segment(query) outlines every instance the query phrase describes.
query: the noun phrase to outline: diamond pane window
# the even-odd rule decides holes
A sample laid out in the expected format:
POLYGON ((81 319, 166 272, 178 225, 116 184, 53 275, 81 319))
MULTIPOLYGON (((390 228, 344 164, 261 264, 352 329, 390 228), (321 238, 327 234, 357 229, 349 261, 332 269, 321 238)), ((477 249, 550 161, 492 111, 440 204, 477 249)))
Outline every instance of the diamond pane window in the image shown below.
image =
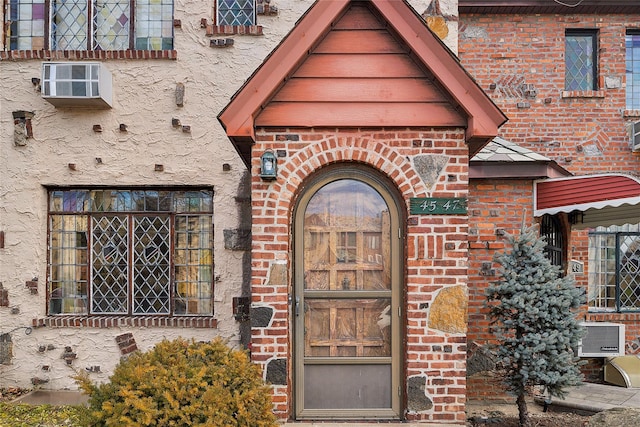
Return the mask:
POLYGON ((217 0, 217 25, 230 25, 247 26, 254 25, 256 21, 255 8, 255 0, 217 0))
POLYGON ((600 227, 589 234, 589 284, 588 302, 590 311, 640 312, 640 224, 628 225, 621 226, 600 227))
POLYGON ((633 110, 640 110, 640 31, 635 30, 635 31, 628 30, 625 41, 626 51, 626 109, 633 110))
POLYGON ((130 2, 127 0, 96 0, 96 11, 94 14, 94 25, 93 44, 95 50, 124 50, 128 48, 129 44, 130 10, 130 2))
POLYGON ((150 50, 173 50, 173 0, 7 0, 5 19, 5 44, 12 49, 29 50, 47 49, 56 50, 127 50, 131 49, 150 50), (50 27, 46 32, 45 23, 49 17, 50 27))
POLYGON ((593 90, 597 89, 596 84, 597 80, 596 76, 597 56, 596 52, 597 42, 596 32, 587 30, 575 31, 566 31, 565 40, 565 89, 572 91, 580 91, 593 90))
POLYGON ((51 4, 52 10, 51 18, 52 36, 51 44, 53 50, 86 50, 88 37, 88 5, 86 0, 73 1, 67 0, 53 0, 51 4))
POLYGON ((213 191, 204 189, 182 190, 126 189, 54 189, 49 192, 49 216, 50 226, 48 266, 51 273, 48 283, 48 312, 53 315, 63 314, 128 315, 213 315, 213 191))

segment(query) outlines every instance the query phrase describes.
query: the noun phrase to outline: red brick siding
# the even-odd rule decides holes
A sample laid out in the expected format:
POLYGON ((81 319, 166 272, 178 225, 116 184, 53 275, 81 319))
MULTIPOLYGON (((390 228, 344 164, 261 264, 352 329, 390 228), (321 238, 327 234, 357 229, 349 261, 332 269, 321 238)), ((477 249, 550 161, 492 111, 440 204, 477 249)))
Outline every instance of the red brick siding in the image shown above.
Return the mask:
MULTIPOLYGON (((271 358, 289 358, 292 350, 288 314, 288 296, 292 285, 290 276, 288 286, 271 286, 268 279, 270 268, 275 263, 282 263, 291 268, 291 233, 293 210, 300 188, 312 173, 327 165, 342 162, 366 164, 377 169, 390 178, 405 200, 407 211, 410 197, 466 197, 468 172, 466 147, 463 129, 356 130, 317 129, 313 130, 286 129, 262 130, 257 131, 257 141, 253 147, 252 164, 253 247, 252 252, 252 301, 254 305, 269 306, 275 310, 275 321, 269 327, 252 329, 252 356, 254 361, 263 364, 271 358), (427 188, 411 163, 412 156, 428 154, 446 156, 449 160, 433 188, 427 188), (259 179, 259 157, 266 149, 285 150, 287 156, 278 159, 278 179, 269 183, 259 179)), ((464 422, 466 341, 464 334, 447 334, 429 329, 424 303, 431 303, 439 290, 456 285, 466 285, 467 271, 467 222, 464 216, 416 216, 409 218, 405 239, 407 260, 404 298, 406 311, 406 365, 405 377, 421 375, 426 377, 426 394, 435 404, 431 410, 407 415, 409 419, 464 422)), ((276 411, 281 418, 291 416, 292 384, 274 387, 276 411)))
MULTIPOLYGON (((631 152, 627 124, 640 118, 638 111, 625 111, 625 33, 627 28, 638 28, 638 17, 627 15, 532 15, 460 15, 459 56, 463 65, 510 119, 500 130, 500 136, 548 157, 576 175, 610 172, 637 173, 640 165, 640 156, 631 152), (564 92, 564 35, 567 28, 599 29, 598 90, 573 93, 564 92), (524 93, 523 84, 532 85, 536 92, 534 96, 524 93), (605 78, 621 84, 606 85, 605 78)), ((491 333, 481 302, 488 278, 478 274, 483 263, 491 261, 492 228, 498 223, 485 213, 473 215, 474 204, 500 210, 499 218, 505 215, 504 227, 517 229, 522 220, 504 210, 521 211, 527 207, 527 223, 531 223, 532 202, 524 199, 533 195, 525 183, 514 184, 513 193, 506 196, 483 181, 470 184, 469 341, 481 344, 491 340, 491 333), (520 197, 521 201, 516 206, 509 203, 510 198, 520 197)), ((588 313, 586 305, 579 316, 583 319, 626 323, 627 354, 640 351, 640 314, 588 313)), ((584 273, 575 275, 577 286, 588 287, 588 231, 572 231, 567 248, 567 259, 584 261, 584 273)), ((492 378, 474 378, 469 378, 468 399, 482 398, 490 387, 492 378)), ((582 371, 593 381, 599 374, 598 364, 590 363, 582 371)))
POLYGON ((631 152, 626 124, 639 119, 640 112, 625 112, 625 32, 627 28, 638 28, 638 16, 624 15, 578 15, 574 16, 554 15, 490 15, 486 16, 460 15, 459 55, 463 65, 510 119, 500 130, 500 136, 548 157, 575 174, 583 174, 612 171, 637 173, 640 168, 640 157, 631 152), (580 93, 581 97, 563 97, 565 68, 564 55, 565 30, 570 28, 599 29, 599 91, 580 93), (527 96, 522 92, 521 84, 531 84, 537 91, 535 97, 527 96), (620 87, 605 87, 605 79, 620 79, 620 87), (518 107, 518 103, 529 103, 529 108, 518 107))

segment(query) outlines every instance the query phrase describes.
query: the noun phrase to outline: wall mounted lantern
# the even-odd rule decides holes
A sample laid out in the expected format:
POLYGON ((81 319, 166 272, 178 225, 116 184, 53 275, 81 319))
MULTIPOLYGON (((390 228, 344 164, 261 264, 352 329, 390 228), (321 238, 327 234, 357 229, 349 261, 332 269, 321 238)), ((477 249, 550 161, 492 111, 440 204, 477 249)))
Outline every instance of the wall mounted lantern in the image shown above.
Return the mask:
POLYGON ((277 158, 272 150, 267 150, 262 154, 261 159, 261 170, 260 177, 264 180, 275 180, 277 177, 277 158))

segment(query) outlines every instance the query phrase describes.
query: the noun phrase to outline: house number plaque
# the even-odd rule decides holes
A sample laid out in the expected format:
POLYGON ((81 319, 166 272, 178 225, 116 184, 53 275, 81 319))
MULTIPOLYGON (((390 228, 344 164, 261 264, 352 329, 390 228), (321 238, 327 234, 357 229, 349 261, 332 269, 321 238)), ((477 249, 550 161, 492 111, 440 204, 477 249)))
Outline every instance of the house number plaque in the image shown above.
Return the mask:
POLYGON ((434 214, 442 215, 451 214, 467 214, 467 198, 410 198, 410 213, 413 214, 429 215, 434 214))

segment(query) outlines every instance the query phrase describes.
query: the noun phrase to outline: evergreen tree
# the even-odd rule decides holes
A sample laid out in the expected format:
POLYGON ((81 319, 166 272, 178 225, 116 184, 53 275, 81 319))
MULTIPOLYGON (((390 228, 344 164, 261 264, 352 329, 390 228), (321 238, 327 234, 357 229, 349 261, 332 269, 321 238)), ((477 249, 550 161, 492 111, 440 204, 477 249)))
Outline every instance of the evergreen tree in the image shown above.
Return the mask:
POLYGON ((498 366, 505 374, 504 381, 509 391, 516 396, 521 427, 531 426, 525 398, 533 386, 543 386, 549 395, 560 398, 564 397, 566 387, 580 384, 582 378, 574 351, 584 333, 584 328, 579 324, 575 310, 585 301, 584 290, 576 287, 572 276, 561 276, 560 267, 552 265, 544 254, 545 240, 539 236, 535 227, 523 228, 518 236, 507 235, 508 246, 503 253, 497 253, 494 259, 500 264, 499 280, 488 287, 486 293, 491 318, 498 343, 497 356, 498 366))

